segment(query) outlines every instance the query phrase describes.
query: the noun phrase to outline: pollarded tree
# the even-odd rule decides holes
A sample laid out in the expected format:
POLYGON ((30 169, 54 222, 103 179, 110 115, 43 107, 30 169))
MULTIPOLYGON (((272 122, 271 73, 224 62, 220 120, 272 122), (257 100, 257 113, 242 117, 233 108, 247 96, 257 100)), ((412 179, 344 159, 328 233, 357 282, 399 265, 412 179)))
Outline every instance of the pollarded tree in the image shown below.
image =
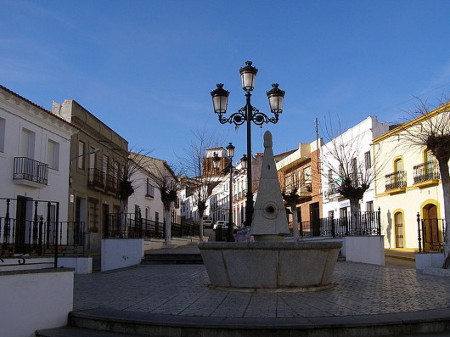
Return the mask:
POLYGON ((164 216, 165 236, 164 234, 165 243, 168 244, 171 242, 171 213, 177 200, 177 194, 179 187, 179 182, 177 176, 169 164, 164 160, 154 158, 144 155, 135 154, 135 160, 139 163, 139 167, 145 170, 149 174, 150 174, 153 180, 160 192, 161 200, 164 210, 164 216))
MULTIPOLYGON (((119 220, 120 230, 125 230, 126 224, 126 215, 128 212, 128 198, 134 193, 135 187, 135 175, 141 166, 143 157, 147 156, 149 152, 142 150, 137 151, 131 150, 128 152, 116 150, 116 157, 113 157, 113 164, 110 164, 109 172, 113 172, 111 178, 113 181, 117 178, 117 193, 120 201, 119 212, 120 213, 119 220), (122 156, 126 156, 125 164, 121 166, 117 164, 120 161, 116 160, 122 156)), ((108 175, 106 178, 108 185, 108 175)))
POLYGON ((208 157, 206 156, 207 150, 213 148, 213 138, 207 135, 205 131, 196 131, 187 151, 187 156, 180 161, 182 161, 181 165, 186 176, 191 179, 186 179, 186 182, 189 182, 189 188, 192 192, 193 200, 197 207, 199 218, 199 231, 200 241, 203 241, 204 234, 203 225, 203 217, 207 208, 207 204, 208 200, 211 195, 214 188, 220 181, 220 172, 216 172, 214 168, 212 156, 208 157))
MULTIPOLYGON (((371 145, 372 139, 379 136, 389 130, 387 124, 379 123, 375 117, 369 117, 357 125, 343 132, 339 124, 337 131, 331 126, 331 123, 325 124, 325 138, 329 140, 322 148, 321 158, 322 166, 322 174, 341 196, 350 201, 351 222, 353 226, 358 226, 358 215, 360 211, 360 202, 375 179, 372 156, 371 145)), ((377 166, 383 165, 379 160, 377 166)))
MULTIPOLYGON (((445 220, 448 225, 450 219, 450 181, 449 170, 450 148, 450 101, 440 105, 437 109, 430 110, 426 102, 419 100, 414 112, 408 113, 414 119, 409 123, 405 124, 403 132, 407 145, 428 149, 432 153, 438 163, 441 180, 442 184, 445 214, 445 220)), ((448 269, 450 258, 450 231, 446 225, 445 244, 444 248, 447 263, 445 264, 448 269)))
POLYGON ((297 205, 300 201, 300 197, 299 193, 301 188, 300 180, 297 173, 296 175, 295 172, 290 174, 288 183, 286 182, 286 178, 284 175, 281 180, 281 188, 282 196, 287 205, 290 209, 292 213, 293 225, 293 234, 294 240, 299 240, 299 233, 297 223, 298 225, 298 218, 296 209, 297 205))

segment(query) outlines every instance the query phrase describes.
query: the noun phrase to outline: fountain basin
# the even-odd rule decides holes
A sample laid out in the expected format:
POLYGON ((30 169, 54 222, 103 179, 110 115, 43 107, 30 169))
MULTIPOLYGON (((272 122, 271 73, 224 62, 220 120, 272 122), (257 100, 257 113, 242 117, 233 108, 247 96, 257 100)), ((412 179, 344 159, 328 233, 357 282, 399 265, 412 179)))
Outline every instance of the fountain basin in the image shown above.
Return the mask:
POLYGON ((212 286, 241 289, 242 288, 265 289, 296 288, 322 287, 330 285, 332 276, 342 242, 333 241, 329 242, 263 242, 232 243, 226 242, 206 242, 198 245, 212 286))

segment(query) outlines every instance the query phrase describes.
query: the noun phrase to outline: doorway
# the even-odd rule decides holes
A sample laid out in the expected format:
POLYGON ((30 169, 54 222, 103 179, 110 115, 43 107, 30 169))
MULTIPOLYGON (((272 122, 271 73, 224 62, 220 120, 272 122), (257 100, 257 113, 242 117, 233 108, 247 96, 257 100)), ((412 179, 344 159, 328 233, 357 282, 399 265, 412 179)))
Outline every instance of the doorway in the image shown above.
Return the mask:
POLYGON ((17 196, 16 213, 16 223, 15 246, 15 250, 14 248, 16 254, 23 254, 27 253, 26 246, 27 230, 30 231, 30 225, 27 226, 27 202, 32 199, 21 196, 17 196))
POLYGON ((394 214, 395 234, 395 242, 396 248, 404 248, 404 228, 403 213, 401 212, 397 212, 394 214))
POLYGON ((424 250, 433 251, 439 251, 441 248, 440 240, 441 236, 439 229, 438 222, 439 222, 438 217, 437 206, 433 204, 428 204, 423 207, 423 217, 422 226, 424 246, 424 250))
POLYGON ((319 203, 318 202, 310 204, 310 218, 313 234, 313 236, 320 236, 320 222, 319 203))

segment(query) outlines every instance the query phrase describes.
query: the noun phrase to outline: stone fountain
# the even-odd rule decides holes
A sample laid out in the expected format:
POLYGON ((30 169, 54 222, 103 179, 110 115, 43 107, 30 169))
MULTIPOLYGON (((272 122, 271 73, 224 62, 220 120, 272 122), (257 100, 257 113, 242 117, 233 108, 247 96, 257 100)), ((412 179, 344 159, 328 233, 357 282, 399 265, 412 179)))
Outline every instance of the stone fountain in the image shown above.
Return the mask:
POLYGON ((317 241, 303 242, 288 242, 284 239, 289 233, 289 229, 272 149, 272 134, 267 131, 264 135, 264 145, 265 149, 257 198, 255 203, 250 235, 254 237, 255 242, 206 242, 198 244, 210 280, 211 286, 229 288, 239 290, 251 289, 256 290, 260 289, 287 290, 317 289, 330 286, 333 272, 342 243, 317 241))

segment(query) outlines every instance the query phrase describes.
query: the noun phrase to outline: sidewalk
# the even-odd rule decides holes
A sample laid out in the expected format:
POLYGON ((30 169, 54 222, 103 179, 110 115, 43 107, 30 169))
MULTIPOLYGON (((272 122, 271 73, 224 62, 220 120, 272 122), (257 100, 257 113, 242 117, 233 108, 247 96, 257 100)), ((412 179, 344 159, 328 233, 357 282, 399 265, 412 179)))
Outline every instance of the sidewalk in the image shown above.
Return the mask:
POLYGON ((385 256, 389 257, 400 258, 398 259, 414 260, 415 262, 415 255, 418 251, 417 249, 399 248, 393 248, 389 249, 385 249, 385 256))
POLYGON ((302 317, 307 318, 369 315, 393 313, 415 312, 438 309, 450 309, 450 283, 448 278, 418 274, 415 270, 390 268, 372 265, 344 262, 338 262, 333 277, 335 284, 333 288, 317 292, 273 293, 256 293, 215 290, 207 287, 209 281, 204 265, 141 265, 131 268, 108 272, 75 276, 74 303, 74 311, 103 307, 116 310, 187 316, 216 317, 302 317))

